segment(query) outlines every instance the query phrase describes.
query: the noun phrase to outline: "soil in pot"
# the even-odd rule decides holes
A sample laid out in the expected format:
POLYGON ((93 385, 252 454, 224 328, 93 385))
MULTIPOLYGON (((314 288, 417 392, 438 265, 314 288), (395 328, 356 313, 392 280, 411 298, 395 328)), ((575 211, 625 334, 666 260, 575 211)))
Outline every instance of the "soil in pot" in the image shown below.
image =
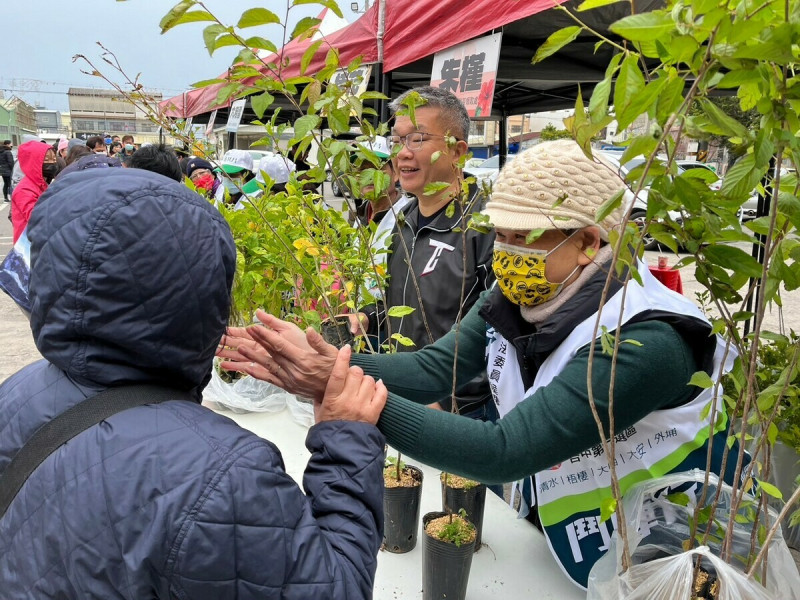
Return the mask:
POLYGON ((383 506, 384 510, 384 532, 382 549, 395 553, 404 553, 410 551, 416 546, 419 521, 421 492, 422 488, 423 474, 418 468, 406 465, 401 466, 399 480, 397 476, 397 466, 393 464, 386 467, 384 471, 384 481, 385 485, 383 506))
POLYGON ((326 342, 340 348, 348 344, 352 344, 354 340, 354 336, 350 330, 350 320, 346 317, 336 317, 336 318, 324 321, 320 327, 320 334, 326 342))
POLYGON ((717 600, 719 589, 719 581, 716 576, 712 574, 700 567, 694 580, 692 600, 717 600))
POLYGON ((475 527, 466 519, 460 516, 443 512, 426 513, 423 519, 424 536, 423 547, 423 600, 465 600, 476 536, 475 527))
POLYGON ((481 548, 482 528, 486 496, 486 486, 476 481, 446 473, 441 473, 440 478, 442 485, 443 511, 458 514, 463 508, 467 518, 476 528, 475 552, 481 548))

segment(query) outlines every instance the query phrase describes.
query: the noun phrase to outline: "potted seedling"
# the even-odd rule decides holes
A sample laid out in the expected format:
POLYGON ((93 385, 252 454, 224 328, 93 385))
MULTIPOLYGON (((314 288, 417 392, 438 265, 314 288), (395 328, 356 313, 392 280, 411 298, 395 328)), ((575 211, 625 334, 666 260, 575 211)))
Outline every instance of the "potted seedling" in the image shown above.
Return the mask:
POLYGON ((449 473, 441 472, 440 477, 442 488, 443 511, 450 513, 459 513, 463 510, 476 529, 475 551, 480 550, 482 535, 482 528, 487 485, 449 473))
POLYGON ((475 526, 467 520, 466 511, 462 508, 457 515, 451 512, 428 512, 423 518, 424 539, 423 544, 423 600, 461 600, 465 598, 477 533, 475 526))
POLYGON ((395 553, 403 553, 411 551, 416 545, 419 520, 423 475, 421 469, 404 464, 399 453, 396 457, 389 457, 384 472, 384 526, 383 549, 395 553))

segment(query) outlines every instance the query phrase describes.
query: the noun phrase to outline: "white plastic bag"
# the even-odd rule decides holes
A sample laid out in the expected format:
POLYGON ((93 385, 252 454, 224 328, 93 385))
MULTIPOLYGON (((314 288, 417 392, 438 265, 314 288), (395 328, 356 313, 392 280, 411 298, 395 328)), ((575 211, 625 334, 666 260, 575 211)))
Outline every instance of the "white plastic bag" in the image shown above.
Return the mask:
MULTIPOLYGON (((748 522, 741 523, 730 520, 731 487, 710 474, 704 502, 704 507, 712 502, 719 487, 721 492, 714 519, 724 528, 734 527, 731 562, 719 559, 719 545, 710 537, 708 545, 684 553, 682 544, 691 537, 690 521, 696 505, 703 498, 702 487, 705 475, 702 471, 692 470, 642 482, 628 490, 623 499, 623 504, 632 565, 625 573, 621 573, 622 544, 616 530, 611 538, 608 551, 593 567, 589 575, 587 600, 664 600, 676 598, 691 598, 694 557, 701 555, 703 568, 715 575, 719 582, 718 600, 800 600, 800 574, 779 530, 770 543, 767 559, 766 588, 743 574, 743 564, 737 560, 749 553, 752 526, 748 522), (666 497, 676 492, 689 502, 685 506, 666 497)), ((777 518, 776 512, 770 509, 766 526, 770 528, 777 518)))
POLYGON ((295 398, 284 390, 272 384, 247 376, 243 376, 239 379, 231 383, 226 382, 220 377, 216 365, 212 372, 212 378, 203 392, 204 400, 212 401, 222 408, 236 413, 259 412, 278 412, 286 408, 288 399, 295 398))

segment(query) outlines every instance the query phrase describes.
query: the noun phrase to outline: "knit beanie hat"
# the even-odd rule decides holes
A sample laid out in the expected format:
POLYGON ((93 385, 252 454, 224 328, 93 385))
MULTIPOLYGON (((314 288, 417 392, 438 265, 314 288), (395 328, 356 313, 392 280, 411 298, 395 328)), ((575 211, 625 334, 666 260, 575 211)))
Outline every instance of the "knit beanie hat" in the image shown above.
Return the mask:
POLYGON ((559 140, 539 144, 520 153, 502 169, 492 187, 492 193, 484 211, 495 227, 526 231, 537 229, 575 229, 593 225, 599 226, 602 240, 608 241, 610 231, 621 222, 623 213, 622 207, 615 209, 598 224, 595 220, 597 209, 626 185, 619 175, 617 167, 595 154, 594 160, 587 158, 577 143, 572 140, 559 140))

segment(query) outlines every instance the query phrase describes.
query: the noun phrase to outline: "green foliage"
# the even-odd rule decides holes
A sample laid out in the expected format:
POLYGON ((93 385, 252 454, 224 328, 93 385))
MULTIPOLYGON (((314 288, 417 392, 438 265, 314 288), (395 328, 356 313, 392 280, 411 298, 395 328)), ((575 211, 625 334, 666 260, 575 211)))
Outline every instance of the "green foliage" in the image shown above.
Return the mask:
POLYGON ((540 133, 540 139, 543 141, 549 141, 561 139, 571 139, 572 137, 571 133, 565 129, 557 129, 554 125, 549 123, 544 127, 540 133))
POLYGON ((465 543, 469 543, 474 537, 475 526, 468 521, 466 512, 463 508, 459 510, 458 515, 451 515, 451 521, 443 527, 438 536, 440 540, 452 543, 458 547, 465 543))
POLYGON ((406 469, 406 464, 401 459, 401 455, 398 451, 397 457, 389 456, 386 458, 386 462, 384 470, 384 475, 399 481, 401 476, 402 471, 406 469))

